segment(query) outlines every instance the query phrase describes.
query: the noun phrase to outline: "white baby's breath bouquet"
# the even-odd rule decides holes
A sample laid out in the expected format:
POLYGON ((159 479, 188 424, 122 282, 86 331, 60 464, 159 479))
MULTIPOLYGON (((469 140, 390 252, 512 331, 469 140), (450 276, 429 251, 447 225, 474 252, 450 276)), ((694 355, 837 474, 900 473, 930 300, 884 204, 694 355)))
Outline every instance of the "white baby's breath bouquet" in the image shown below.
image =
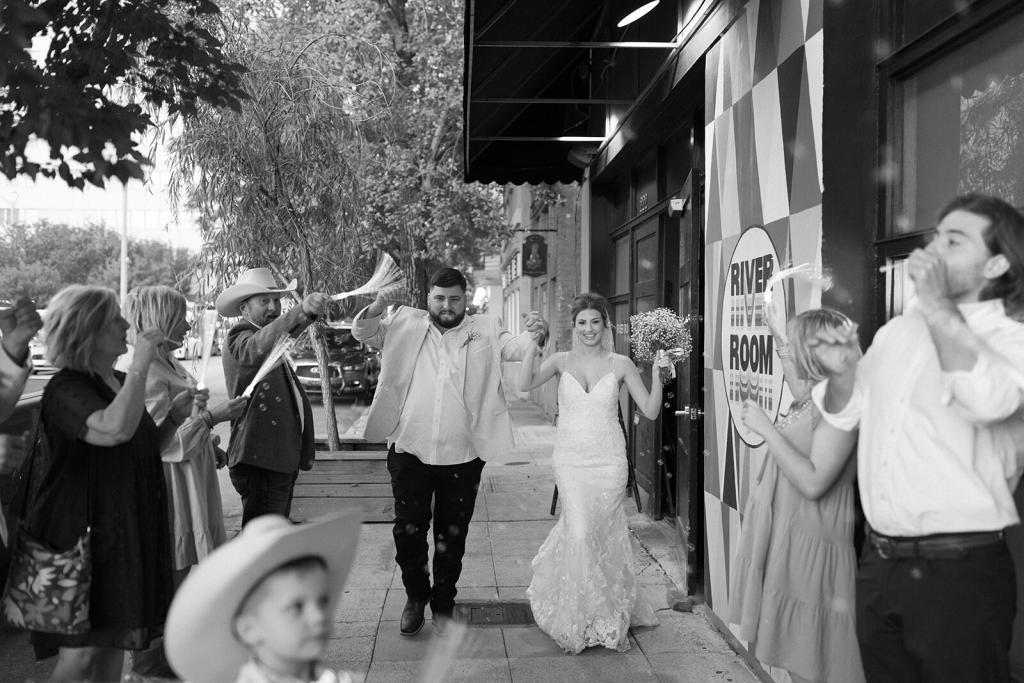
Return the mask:
POLYGON ((652 364, 658 351, 665 351, 673 362, 667 373, 662 369, 662 379, 663 383, 675 377, 675 364, 685 360, 691 351, 692 343, 687 320, 666 308, 657 308, 650 311, 636 314, 630 316, 630 335, 633 354, 637 361, 652 364))

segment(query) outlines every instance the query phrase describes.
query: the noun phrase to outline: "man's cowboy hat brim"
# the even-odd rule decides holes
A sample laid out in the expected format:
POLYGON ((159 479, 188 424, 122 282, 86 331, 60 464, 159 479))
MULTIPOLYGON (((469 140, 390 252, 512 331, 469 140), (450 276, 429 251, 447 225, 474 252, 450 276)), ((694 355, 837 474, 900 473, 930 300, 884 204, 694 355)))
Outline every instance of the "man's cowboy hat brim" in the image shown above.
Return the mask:
POLYGON ((295 291, 297 287, 297 279, 292 279, 284 288, 278 288, 276 280, 269 268, 254 268, 246 271, 240 276, 235 284, 227 288, 217 297, 215 305, 219 314, 226 317, 234 317, 240 315, 239 307, 247 299, 258 294, 280 294, 295 291))
POLYGON ((316 556, 323 558, 327 568, 331 620, 353 560, 359 536, 362 515, 359 510, 348 510, 338 514, 300 524, 293 524, 280 515, 267 515, 256 517, 244 527, 238 536, 213 552, 192 569, 176 593, 166 620, 164 639, 168 661, 181 679, 194 683, 229 683, 235 680, 239 669, 252 655, 234 635, 234 618, 244 599, 255 585, 277 567, 301 557, 316 556))

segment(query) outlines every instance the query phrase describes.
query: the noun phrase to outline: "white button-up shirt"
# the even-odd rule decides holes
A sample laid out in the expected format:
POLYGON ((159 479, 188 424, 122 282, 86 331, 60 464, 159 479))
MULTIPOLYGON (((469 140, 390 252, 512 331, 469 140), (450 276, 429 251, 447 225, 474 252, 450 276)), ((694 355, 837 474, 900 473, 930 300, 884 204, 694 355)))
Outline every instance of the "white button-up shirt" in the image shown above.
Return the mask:
POLYGON ((460 325, 442 334, 435 325, 430 324, 417 357, 406 400, 395 431, 388 438, 388 442, 395 446, 396 451, 412 453, 427 465, 453 465, 468 462, 477 457, 470 440, 466 408, 463 401, 464 367, 462 362, 463 346, 467 340, 467 317, 460 325))
POLYGON ((858 452, 858 479, 864 513, 873 530, 888 536, 918 536, 931 534, 999 530, 1019 522, 1012 495, 1020 474, 1024 434, 1024 326, 1007 317, 1000 299, 962 305, 958 308, 980 343, 979 359, 970 371, 943 371, 925 319, 913 309, 882 327, 858 366, 854 391, 845 409, 832 415, 822 409, 827 380, 815 386, 811 393, 824 418, 840 429, 860 428, 858 452))

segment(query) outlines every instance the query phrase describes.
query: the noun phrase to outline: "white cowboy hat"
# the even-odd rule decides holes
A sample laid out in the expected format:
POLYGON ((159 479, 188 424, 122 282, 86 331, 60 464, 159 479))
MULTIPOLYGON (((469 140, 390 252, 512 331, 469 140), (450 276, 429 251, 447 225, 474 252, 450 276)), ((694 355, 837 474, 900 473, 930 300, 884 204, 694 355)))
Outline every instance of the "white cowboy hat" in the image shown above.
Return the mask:
POLYGON ((258 294, 273 293, 283 293, 293 291, 297 288, 297 280, 293 279, 283 288, 278 288, 276 279, 269 268, 252 268, 241 274, 235 284, 227 288, 217 297, 215 305, 218 312, 224 317, 234 317, 240 315, 239 307, 247 299, 258 294))
POLYGON ((239 535, 213 552, 193 568, 177 591, 170 607, 165 626, 164 641, 168 661, 179 677, 192 683, 222 683, 234 681, 240 668, 251 656, 249 650, 236 638, 233 623, 242 602, 256 584, 275 568, 301 557, 316 556, 323 558, 327 568, 330 603, 329 610, 333 614, 355 555, 362 515, 360 510, 348 510, 341 513, 296 525, 279 515, 264 515, 255 518, 244 527, 239 535))

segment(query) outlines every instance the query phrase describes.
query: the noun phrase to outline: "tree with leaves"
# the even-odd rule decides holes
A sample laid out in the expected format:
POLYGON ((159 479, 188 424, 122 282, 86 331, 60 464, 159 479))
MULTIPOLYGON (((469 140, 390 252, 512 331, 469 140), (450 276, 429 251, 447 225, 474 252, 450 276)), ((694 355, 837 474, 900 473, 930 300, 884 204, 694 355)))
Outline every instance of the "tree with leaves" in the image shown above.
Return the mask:
POLYGON ((405 0, 364 0, 360 3, 370 14, 370 20, 353 27, 366 36, 385 36, 386 53, 394 64, 396 86, 389 119, 379 128, 382 140, 366 178, 372 220, 379 234, 390 236, 386 247, 401 255, 410 285, 412 303, 423 306, 427 277, 436 266, 447 265, 470 269, 509 236, 500 213, 502 198, 500 187, 464 183, 461 164, 463 47, 464 14, 463 3, 438 0, 410 3, 405 0))
POLYGON ((238 108, 246 95, 241 87, 242 66, 227 59, 218 39, 211 30, 220 9, 210 0, 5 0, 0 9, 0 168, 8 179, 18 175, 59 177, 72 187, 82 188, 87 181, 101 188, 109 177, 142 179, 148 160, 139 148, 142 133, 153 127, 153 112, 163 111, 172 115, 191 116, 202 106, 238 108), (44 60, 36 62, 29 51, 35 41, 48 42, 44 60), (36 141, 49 143, 48 159, 41 162, 32 157, 36 141))
MULTIPOLYGON (((170 142, 173 169, 170 188, 175 199, 198 212, 205 243, 197 268, 227 280, 248 267, 269 266, 284 280, 296 274, 307 291, 337 292, 352 289, 372 273, 375 243, 362 216, 362 164, 368 148, 357 128, 382 112, 386 102, 387 64, 373 45, 355 45, 343 34, 317 33, 286 15, 246 8, 228 16, 230 38, 225 48, 248 69, 241 83, 251 95, 239 113, 227 113, 208 106, 182 125, 180 133, 170 142)), ((308 328, 325 384, 323 394, 328 416, 328 436, 332 449, 339 446, 326 354, 318 325, 308 328)))
POLYGON ((299 0, 264 6, 222 4, 229 27, 224 50, 248 69, 242 85, 252 96, 237 113, 207 109, 183 123, 172 143, 172 191, 181 203, 197 211, 206 245, 198 267, 226 278, 250 266, 272 266, 283 276, 297 275, 313 291, 344 291, 369 277, 376 251, 383 249, 397 258, 407 273, 410 303, 422 305, 426 273, 436 264, 470 267, 501 240, 500 189, 463 184, 458 150, 461 133, 462 10, 442 0, 430 0, 409 11, 405 3, 356 0, 344 3, 299 0))
MULTIPOLYGON (((16 224, 0 228, 0 298, 14 300, 20 296, 27 296, 43 307, 57 291, 70 284, 92 284, 117 289, 120 276, 120 235, 102 226, 81 227, 42 222, 31 225, 16 224)), ((190 296, 188 276, 192 258, 187 250, 171 247, 153 240, 129 240, 129 286, 160 284, 175 286, 186 295, 190 296)))
MULTIPOLYGON (((266 245, 268 233, 275 243, 304 241, 317 246, 308 257, 315 272, 317 258, 326 256, 323 271, 328 290, 359 270, 365 251, 381 247, 398 258, 409 275, 412 303, 422 304, 422 287, 428 270, 440 263, 469 269, 507 237, 500 212, 501 188, 463 183, 460 164, 463 15, 460 4, 434 0, 409 5, 403 0, 295 1, 255 7, 249 3, 236 7, 222 1, 230 22, 226 51, 251 70, 243 85, 254 96, 240 114, 210 112, 186 123, 175 145, 176 184, 180 199, 199 209, 216 266, 229 265, 228 272, 254 262, 245 242, 266 245), (329 247, 340 238, 339 248, 355 251, 354 267, 338 262, 339 255, 329 247), (284 199, 289 179, 300 179, 303 188, 284 199), (283 215, 267 222, 268 206, 283 215), (309 239, 296 235, 295 226, 305 226, 309 239), (240 258, 245 262, 225 264, 220 259, 240 258), (247 180, 235 184, 233 178, 239 173, 247 180)), ((265 245, 258 260, 271 261, 286 255, 268 253, 265 245)))

